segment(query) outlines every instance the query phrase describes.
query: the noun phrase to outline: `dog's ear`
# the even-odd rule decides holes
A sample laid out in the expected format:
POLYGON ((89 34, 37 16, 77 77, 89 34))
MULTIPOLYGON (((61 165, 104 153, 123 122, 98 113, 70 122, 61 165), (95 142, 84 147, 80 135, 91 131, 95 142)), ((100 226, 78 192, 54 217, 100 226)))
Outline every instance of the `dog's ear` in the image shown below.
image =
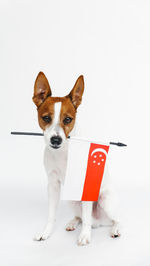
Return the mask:
POLYGON ((76 110, 80 104, 81 104, 83 92, 84 92, 84 78, 82 74, 77 80, 73 88, 69 94, 70 95, 68 95, 72 102, 75 108, 76 110))
POLYGON ((39 72, 39 73, 35 81, 34 88, 34 94, 32 100, 33 98, 33 101, 38 108, 45 100, 48 96, 51 96, 52 92, 51 94, 51 89, 47 79, 44 73, 43 72, 39 72))

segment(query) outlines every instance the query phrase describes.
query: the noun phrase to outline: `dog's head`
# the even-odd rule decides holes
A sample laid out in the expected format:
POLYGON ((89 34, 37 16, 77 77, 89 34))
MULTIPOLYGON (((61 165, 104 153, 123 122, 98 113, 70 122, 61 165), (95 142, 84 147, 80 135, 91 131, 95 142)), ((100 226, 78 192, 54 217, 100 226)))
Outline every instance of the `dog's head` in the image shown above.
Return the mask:
POLYGON ((37 107, 39 124, 44 133, 46 144, 50 147, 56 149, 61 148, 65 142, 68 136, 73 129, 75 124, 76 114, 78 106, 81 104, 83 92, 84 92, 84 79, 81 75, 77 80, 72 90, 67 96, 63 97, 52 97, 52 92, 48 81, 46 77, 43 72, 40 72, 37 77, 35 83, 34 88, 34 92, 33 101, 37 107))

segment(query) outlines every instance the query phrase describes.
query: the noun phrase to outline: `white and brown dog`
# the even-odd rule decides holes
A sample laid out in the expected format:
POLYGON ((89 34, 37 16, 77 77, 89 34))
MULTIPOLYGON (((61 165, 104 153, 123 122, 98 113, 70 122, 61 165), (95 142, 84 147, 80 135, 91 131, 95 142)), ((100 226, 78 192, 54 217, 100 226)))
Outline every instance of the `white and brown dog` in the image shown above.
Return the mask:
MULTIPOLYGON (((40 72, 37 77, 35 83, 33 100, 37 107, 39 124, 44 133, 45 142, 46 144, 44 156, 44 163, 48 178, 49 211, 48 216, 48 220, 44 230, 42 233, 35 237, 36 240, 45 240, 51 235, 53 227, 55 221, 56 211, 59 202, 61 186, 61 183, 64 182, 67 160, 67 138, 73 131, 75 124, 77 108, 81 103, 82 97, 84 90, 84 81, 83 76, 79 77, 70 93, 64 97, 52 97, 51 89, 47 79, 44 73, 40 72)), ((109 176, 106 168, 101 189, 101 193, 98 202, 72 202, 75 212, 75 218, 68 223, 65 230, 71 231, 75 229, 81 221, 82 223, 82 229, 78 239, 78 244, 83 246, 91 242, 91 227, 96 227, 100 225, 101 212, 104 211, 112 222, 111 233, 111 237, 117 237, 120 235, 119 222, 117 212, 117 207, 115 198, 109 182, 109 176)))

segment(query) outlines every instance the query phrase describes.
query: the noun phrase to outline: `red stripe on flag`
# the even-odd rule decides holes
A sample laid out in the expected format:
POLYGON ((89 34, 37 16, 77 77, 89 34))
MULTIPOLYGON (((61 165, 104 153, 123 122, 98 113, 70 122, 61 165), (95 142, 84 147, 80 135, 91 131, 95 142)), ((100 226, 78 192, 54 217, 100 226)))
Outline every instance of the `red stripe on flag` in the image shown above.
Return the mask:
POLYGON ((106 156, 109 150, 109 146, 105 145, 95 144, 96 143, 91 143, 89 151, 87 166, 86 175, 84 184, 82 197, 81 200, 84 201, 97 201, 98 199, 100 188, 103 176, 106 159, 106 156))

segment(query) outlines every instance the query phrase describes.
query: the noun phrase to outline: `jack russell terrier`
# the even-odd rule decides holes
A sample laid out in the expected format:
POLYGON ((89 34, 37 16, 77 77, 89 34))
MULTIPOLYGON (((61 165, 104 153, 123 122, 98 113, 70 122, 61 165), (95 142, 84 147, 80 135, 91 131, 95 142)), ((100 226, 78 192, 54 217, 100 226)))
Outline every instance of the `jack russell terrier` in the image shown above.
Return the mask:
MULTIPOLYGON (((60 196, 61 185, 64 181, 67 162, 67 138, 73 131, 75 125, 77 109, 81 103, 84 90, 84 80, 83 75, 79 77, 70 93, 64 97, 53 97, 49 83, 43 72, 40 72, 35 80, 33 101, 37 107, 39 125, 43 131, 46 145, 44 155, 44 164, 48 179, 48 197, 49 201, 48 216, 48 220, 43 232, 35 237, 36 241, 45 240, 52 234, 53 227, 55 220, 57 207, 59 202, 60 196)), ((111 237, 116 237, 120 236, 120 229, 115 196, 110 184, 108 172, 106 167, 101 188, 101 193, 97 202, 84 201, 80 202, 72 202, 73 208, 74 206, 75 215, 74 219, 69 222, 66 227, 67 231, 75 230, 79 223, 82 223, 82 227, 81 232, 77 241, 78 245, 85 245, 91 242, 91 227, 97 227, 100 225, 101 211, 105 212, 112 224, 110 233, 111 237)))

